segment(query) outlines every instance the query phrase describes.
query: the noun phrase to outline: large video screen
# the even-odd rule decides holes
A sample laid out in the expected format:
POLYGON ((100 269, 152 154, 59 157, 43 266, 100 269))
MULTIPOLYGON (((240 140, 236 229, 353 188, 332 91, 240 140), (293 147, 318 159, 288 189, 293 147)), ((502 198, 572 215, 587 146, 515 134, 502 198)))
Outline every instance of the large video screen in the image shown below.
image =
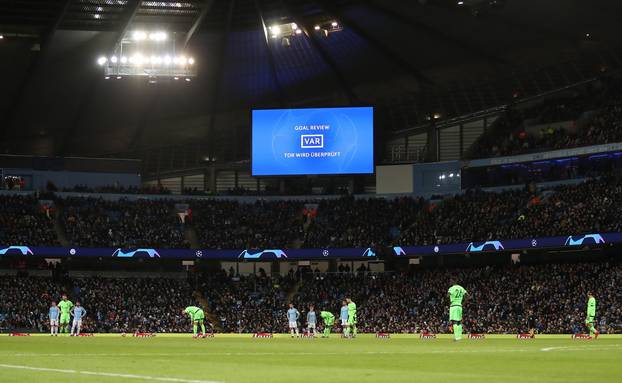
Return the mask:
POLYGON ((266 110, 254 110, 252 114, 252 176, 339 174, 368 174, 374 172, 374 150, 373 107, 344 107, 340 108, 276 109, 266 110))

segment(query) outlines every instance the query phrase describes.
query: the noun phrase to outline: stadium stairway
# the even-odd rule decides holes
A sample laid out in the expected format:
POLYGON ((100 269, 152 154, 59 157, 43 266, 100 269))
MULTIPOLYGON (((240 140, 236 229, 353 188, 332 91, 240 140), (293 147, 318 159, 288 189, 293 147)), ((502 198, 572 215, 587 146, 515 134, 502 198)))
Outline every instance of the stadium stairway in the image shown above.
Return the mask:
POLYGON ((288 291, 287 295, 286 302, 292 302, 294 297, 297 295, 304 282, 303 278, 300 278, 294 285, 290 291, 288 291))
POLYGON ((190 245, 191 249, 199 249, 200 247, 200 242, 198 238, 198 235, 194 227, 190 224, 191 225, 188 224, 184 225, 184 235, 186 240, 190 245))
POLYGON ((213 332, 223 332, 222 328, 219 324, 219 320, 209 309, 210 306, 209 303, 201 293, 200 291, 196 290, 193 293, 193 297, 199 302, 204 311, 206 319, 207 319, 213 332))
POLYGON ((64 225, 63 225, 61 217, 63 207, 57 204, 54 215, 54 230, 58 240, 61 245, 65 247, 70 246, 70 242, 67 238, 64 225))

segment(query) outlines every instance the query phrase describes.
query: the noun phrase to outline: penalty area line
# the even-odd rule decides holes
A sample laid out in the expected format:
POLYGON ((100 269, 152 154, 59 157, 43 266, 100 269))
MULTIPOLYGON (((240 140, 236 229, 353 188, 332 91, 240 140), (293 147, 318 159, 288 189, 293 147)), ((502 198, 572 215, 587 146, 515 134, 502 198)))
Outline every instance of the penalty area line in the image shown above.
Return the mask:
POLYGON ((90 371, 67 369, 46 368, 42 367, 35 367, 22 365, 0 364, 0 368, 26 370, 31 371, 50 372, 66 374, 72 374, 96 376, 116 378, 131 379, 162 382, 187 383, 224 383, 224 382, 178 378, 168 377, 158 377, 143 375, 119 373, 114 373, 90 371))

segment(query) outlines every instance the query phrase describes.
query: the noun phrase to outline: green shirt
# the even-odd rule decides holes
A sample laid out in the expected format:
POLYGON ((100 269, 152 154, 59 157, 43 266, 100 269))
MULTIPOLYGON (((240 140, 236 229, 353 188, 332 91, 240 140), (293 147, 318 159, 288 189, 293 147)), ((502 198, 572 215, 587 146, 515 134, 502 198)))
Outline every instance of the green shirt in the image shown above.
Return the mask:
POLYGON ((321 311, 320 313, 320 317, 326 322, 333 321, 335 317, 334 316, 332 313, 325 311, 321 311))
POLYGON ((348 316, 351 317, 355 317, 356 315, 356 304, 353 302, 351 302, 347 304, 348 310, 348 316))
POLYGON ((448 292, 450 300, 450 305, 453 306, 461 306, 464 297, 467 293, 467 292, 462 286, 458 285, 454 285, 449 288, 448 292))
POLYGON ((194 316, 197 312, 201 310, 199 307, 193 306, 189 306, 185 308, 184 312, 188 314, 190 314, 191 317, 195 317, 194 316))
POLYGON ((590 316, 594 317, 596 312, 596 300, 594 297, 590 297, 588 301, 587 310, 587 315, 590 316))
POLYGON ((68 300, 64 301, 61 300, 58 305, 58 306, 63 314, 69 314, 72 307, 73 307, 73 303, 72 302, 68 300))

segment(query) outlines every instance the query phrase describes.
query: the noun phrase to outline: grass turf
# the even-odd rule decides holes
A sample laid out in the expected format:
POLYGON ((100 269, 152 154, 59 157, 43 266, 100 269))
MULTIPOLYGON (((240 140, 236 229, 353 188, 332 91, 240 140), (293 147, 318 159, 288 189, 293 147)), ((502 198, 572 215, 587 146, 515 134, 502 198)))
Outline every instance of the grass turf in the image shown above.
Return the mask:
POLYGON ((76 338, 39 335, 27 337, 10 337, 0 334, 0 383, 48 382, 62 380, 78 380, 83 383, 100 382, 107 383, 153 381, 185 383, 223 382, 232 383, 257 382, 285 383, 308 382, 455 382, 622 382, 622 336, 605 335, 594 341, 571 340, 569 335, 557 336, 540 336, 534 340, 518 340, 513 336, 488 336, 483 340, 465 340, 454 344, 447 335, 431 340, 421 340, 415 335, 394 335, 389 339, 377 339, 372 335, 361 335, 352 341, 334 336, 330 339, 292 339, 284 335, 277 335, 272 339, 254 339, 249 335, 218 335, 210 339, 193 339, 188 335, 159 335, 153 338, 122 337, 115 333, 76 338))

